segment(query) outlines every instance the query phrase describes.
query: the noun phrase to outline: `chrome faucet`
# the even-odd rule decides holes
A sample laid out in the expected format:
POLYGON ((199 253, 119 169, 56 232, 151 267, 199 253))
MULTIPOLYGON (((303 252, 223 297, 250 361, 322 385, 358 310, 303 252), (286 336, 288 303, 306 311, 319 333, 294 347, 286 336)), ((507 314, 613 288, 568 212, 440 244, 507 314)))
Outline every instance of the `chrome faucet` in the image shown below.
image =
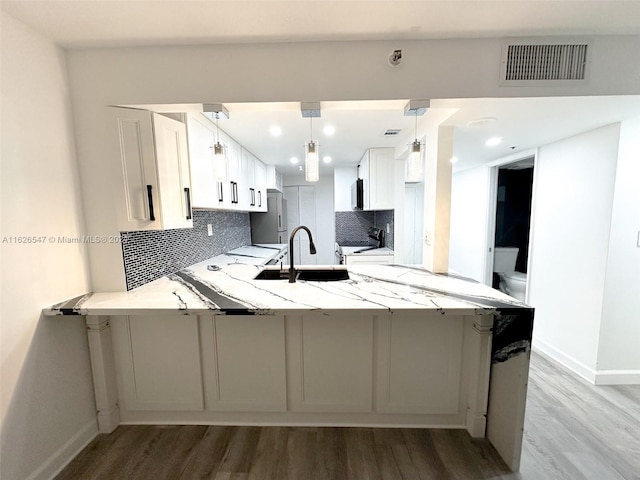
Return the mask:
POLYGON ((316 253, 316 248, 313 241, 312 235, 309 229, 305 226, 297 226, 292 232, 290 236, 289 243, 289 283, 295 283, 296 279, 296 271, 294 267, 294 251, 293 242, 295 234, 301 229, 305 229, 309 237, 310 245, 310 254, 315 255, 316 253))

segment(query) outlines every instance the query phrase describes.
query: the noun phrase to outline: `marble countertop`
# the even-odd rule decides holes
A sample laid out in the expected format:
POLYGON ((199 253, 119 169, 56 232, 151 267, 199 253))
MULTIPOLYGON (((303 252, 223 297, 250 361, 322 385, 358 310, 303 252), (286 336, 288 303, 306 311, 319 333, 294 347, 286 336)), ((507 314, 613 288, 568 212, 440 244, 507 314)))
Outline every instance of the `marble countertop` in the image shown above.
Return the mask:
MULTIPOLYGON (((452 275, 434 274, 415 266, 381 265, 326 266, 321 268, 348 270, 350 279, 332 282, 300 281, 290 283, 286 280, 254 280, 255 276, 264 269, 277 267, 264 267, 267 247, 253 246, 241 248, 196 264, 127 292, 90 293, 59 303, 43 310, 44 315, 105 315, 226 313, 231 314, 287 314, 320 311, 324 313, 343 310, 382 312, 421 310, 436 310, 443 314, 481 314, 507 308, 529 309, 526 305, 502 293, 477 282, 452 275)), ((314 265, 296 267, 301 270, 321 267, 314 265)))
POLYGON ((343 255, 393 255, 394 251, 388 247, 376 248, 370 250, 366 250, 360 253, 361 250, 370 248, 366 246, 341 246, 342 251, 343 255))

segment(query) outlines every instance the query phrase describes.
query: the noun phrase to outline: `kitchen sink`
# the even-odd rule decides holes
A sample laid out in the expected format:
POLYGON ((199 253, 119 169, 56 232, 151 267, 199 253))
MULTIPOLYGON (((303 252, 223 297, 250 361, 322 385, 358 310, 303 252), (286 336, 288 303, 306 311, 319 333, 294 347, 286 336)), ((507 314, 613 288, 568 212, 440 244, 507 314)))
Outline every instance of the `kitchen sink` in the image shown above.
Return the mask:
MULTIPOLYGON (((346 280, 350 278, 346 269, 302 269, 296 271, 296 280, 311 281, 322 281, 320 282, 346 280)), ((257 280, 283 280, 289 278, 289 271, 282 269, 268 269, 268 268, 261 271, 254 279, 257 280)))
POLYGON ((264 269, 253 279, 260 280, 276 280, 287 279, 289 278, 289 274, 288 270, 272 269, 264 269))
POLYGON ((336 281, 345 280, 349 279, 348 271, 346 269, 326 270, 322 270, 319 269, 315 270, 299 270, 297 276, 297 280, 314 281, 336 281))

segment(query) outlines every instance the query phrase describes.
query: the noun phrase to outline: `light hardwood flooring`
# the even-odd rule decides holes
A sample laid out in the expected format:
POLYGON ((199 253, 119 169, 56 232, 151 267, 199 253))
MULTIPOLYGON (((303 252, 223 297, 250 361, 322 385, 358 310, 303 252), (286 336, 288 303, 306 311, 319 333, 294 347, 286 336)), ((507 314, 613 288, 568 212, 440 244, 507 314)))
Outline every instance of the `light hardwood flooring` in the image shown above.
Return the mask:
POLYGON ((264 427, 188 426, 121 426, 112 434, 98 436, 58 475, 57 479, 189 479, 237 480, 306 480, 397 479, 412 480, 435 479, 518 479, 531 480, 562 479, 627 480, 640 479, 640 386, 593 387, 539 355, 532 354, 521 472, 511 473, 487 440, 472 440, 464 430, 264 427))

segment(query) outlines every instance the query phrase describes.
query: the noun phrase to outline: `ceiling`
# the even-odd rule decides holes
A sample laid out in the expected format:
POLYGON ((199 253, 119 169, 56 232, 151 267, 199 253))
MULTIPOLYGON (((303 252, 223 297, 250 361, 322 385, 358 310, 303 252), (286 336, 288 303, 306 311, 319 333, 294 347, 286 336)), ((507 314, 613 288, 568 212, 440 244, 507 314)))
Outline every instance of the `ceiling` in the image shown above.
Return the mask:
POLYGON ((639 1, 525 0, 439 0, 388 1, 306 0, 273 1, 269 0, 178 0, 24 0, 10 1, 2 0, 2 9, 39 31, 59 45, 70 48, 145 45, 180 45, 191 44, 363 40, 463 38, 546 35, 622 34, 640 34, 640 5, 639 1))
MULTIPOLYGON (((85 48, 118 46, 362 40, 456 38, 551 35, 640 34, 640 1, 478 0, 350 1, 294 0, 284 1, 204 0, 198 1, 146 0, 2 1, 2 9, 65 48, 85 48)), ((455 127, 454 155, 460 159, 453 169, 464 169, 620 120, 640 115, 640 96, 626 97, 572 97, 492 99, 444 99, 431 101, 432 110, 448 108, 455 112, 445 123, 455 127), (493 148, 485 147, 484 142, 490 136, 503 137, 503 143, 493 148)), ((313 121, 313 137, 320 145, 320 156, 330 155, 333 162, 320 168, 355 164, 367 148, 377 146, 403 147, 415 138, 415 118, 404 116, 403 110, 408 98, 373 102, 322 102, 322 117, 313 121), (337 129, 333 136, 323 135, 321 128, 331 124, 337 129), (382 136, 387 129, 401 129, 400 135, 393 137, 382 136)), ((221 128, 267 163, 279 165, 284 174, 295 172, 297 168, 289 162, 291 156, 303 157, 304 143, 311 138, 311 121, 300 114, 300 105, 296 102, 271 104, 225 104, 232 118, 218 122, 221 128), (274 137, 268 133, 272 125, 281 126, 282 136, 274 137)), ((150 106, 157 111, 200 111, 202 105, 150 106)))

